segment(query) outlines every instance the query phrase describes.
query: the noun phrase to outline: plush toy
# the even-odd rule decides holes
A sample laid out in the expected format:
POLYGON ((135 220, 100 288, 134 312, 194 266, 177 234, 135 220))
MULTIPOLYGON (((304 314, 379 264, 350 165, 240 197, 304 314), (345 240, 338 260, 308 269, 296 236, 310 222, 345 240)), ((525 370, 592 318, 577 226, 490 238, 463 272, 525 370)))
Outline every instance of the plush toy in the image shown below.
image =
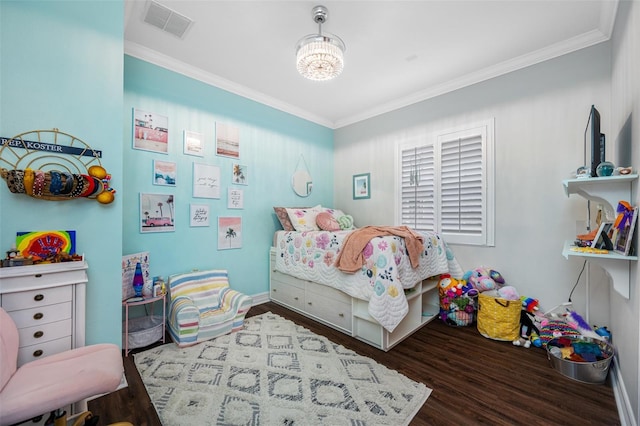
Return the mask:
POLYGON ((536 299, 530 298, 523 296, 521 297, 522 305, 523 309, 532 314, 537 313, 535 312, 539 310, 539 301, 536 299))
POLYGON ((507 300, 514 301, 519 301, 520 297, 516 288, 512 286, 505 286, 498 289, 498 294, 503 298, 507 300))
POLYGON ((497 289, 504 285, 505 281, 501 274, 494 270, 488 269, 483 267, 479 267, 465 273, 462 278, 467 281, 476 289, 481 292, 497 289))
POLYGON ((575 336, 581 336, 580 332, 576 330, 574 326, 563 320, 556 320, 554 319, 550 320, 546 319, 541 322, 541 326, 539 329, 539 335, 542 347, 546 347, 548 342, 553 339, 564 335, 575 336))
POLYGON ((597 339, 601 339, 601 336, 595 332, 593 328, 575 311, 570 311, 566 318, 567 323, 571 325, 584 336, 593 338, 597 339))
POLYGON ((442 321, 450 325, 461 326, 468 325, 473 322, 476 308, 474 297, 477 296, 477 290, 464 280, 457 279, 448 274, 442 274, 438 284, 438 288, 440 299, 440 317, 442 321))
POLYGON ((347 230, 354 229, 354 224, 353 217, 350 215, 343 215, 337 219, 339 225, 341 230, 347 230))
POLYGON ((532 343, 537 347, 540 347, 541 345, 539 337, 539 331, 534 322, 530 313, 523 309, 521 310, 520 329, 520 337, 512 342, 515 346, 523 346, 528 349, 532 343))

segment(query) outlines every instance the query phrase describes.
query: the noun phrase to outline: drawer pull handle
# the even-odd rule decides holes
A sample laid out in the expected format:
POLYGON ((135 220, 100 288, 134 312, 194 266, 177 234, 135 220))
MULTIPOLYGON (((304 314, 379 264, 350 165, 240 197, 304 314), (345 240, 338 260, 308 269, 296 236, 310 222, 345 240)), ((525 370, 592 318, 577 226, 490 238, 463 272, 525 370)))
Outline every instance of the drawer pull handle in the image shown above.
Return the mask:
POLYGON ((294 300, 297 300, 295 301, 299 300, 299 297, 294 297, 294 300))
POLYGON ((39 350, 34 351, 33 354, 34 357, 39 357, 43 355, 43 351, 39 349, 39 350))
POLYGON ((42 274, 35 274, 35 278, 41 278, 42 276, 42 274))
POLYGON ((277 289, 272 289, 273 292, 277 292, 277 289))
POLYGON ((38 294, 34 296, 34 300, 37 301, 42 301, 44 299, 44 295, 42 294, 38 294))
POLYGON ((33 336, 35 337, 33 338, 41 338, 44 334, 44 332, 42 331, 38 331, 36 332, 35 332, 33 336))
POLYGON ((312 302, 308 302, 308 305, 312 305, 312 302))
POLYGON ((37 313, 32 317, 36 320, 39 320, 43 318, 44 317, 43 313, 37 313))
POLYGON ((344 314, 343 313, 339 313, 339 314, 340 317, 344 317, 344 314))

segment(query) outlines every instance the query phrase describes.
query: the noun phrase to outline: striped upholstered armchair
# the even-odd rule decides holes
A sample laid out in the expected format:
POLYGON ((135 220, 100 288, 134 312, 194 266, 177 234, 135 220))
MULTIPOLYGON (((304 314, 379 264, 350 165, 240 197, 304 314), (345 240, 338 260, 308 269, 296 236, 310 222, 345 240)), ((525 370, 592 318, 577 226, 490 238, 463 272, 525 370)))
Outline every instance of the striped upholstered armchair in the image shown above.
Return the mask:
POLYGON ((169 309, 167 321, 170 334, 175 343, 181 347, 188 346, 223 335, 242 328, 245 316, 252 305, 252 298, 248 296, 230 288, 227 270, 206 270, 174 275, 169 277, 169 309))

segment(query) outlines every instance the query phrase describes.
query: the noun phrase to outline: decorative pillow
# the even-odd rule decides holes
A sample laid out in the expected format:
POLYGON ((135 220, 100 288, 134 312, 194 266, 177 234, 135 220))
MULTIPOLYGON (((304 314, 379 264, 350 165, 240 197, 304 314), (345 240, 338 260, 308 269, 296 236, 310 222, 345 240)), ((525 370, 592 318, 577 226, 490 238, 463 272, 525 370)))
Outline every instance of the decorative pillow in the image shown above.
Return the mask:
MULTIPOLYGON (((295 230, 290 220, 287 212, 287 208, 283 207, 273 207, 274 210, 284 230, 289 232, 291 231, 295 231, 295 230)), ((307 207, 301 207, 303 209, 307 207)))
POLYGON ((286 209, 287 212, 292 225, 296 231, 300 232, 307 231, 317 231, 319 229, 316 223, 316 217, 322 210, 321 204, 314 207, 305 209, 289 208, 286 209))
POLYGON ((337 231, 341 230, 340 225, 336 219, 329 212, 325 211, 317 214, 316 219, 316 223, 318 227, 322 230, 329 231, 337 231))

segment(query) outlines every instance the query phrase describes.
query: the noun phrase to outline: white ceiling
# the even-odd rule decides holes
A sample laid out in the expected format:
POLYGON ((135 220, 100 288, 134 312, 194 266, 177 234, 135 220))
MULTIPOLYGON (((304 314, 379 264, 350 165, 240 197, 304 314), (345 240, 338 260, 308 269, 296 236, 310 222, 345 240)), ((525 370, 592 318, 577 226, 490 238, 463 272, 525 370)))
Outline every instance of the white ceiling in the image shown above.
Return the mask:
POLYGON ((331 128, 337 128, 555 57, 608 40, 613 28, 618 0, 538 0, 348 1, 263 1, 157 0, 163 5, 193 20, 193 24, 182 39, 143 22, 147 0, 125 0, 125 53, 331 128), (326 6, 330 12, 322 31, 338 35, 346 43, 345 68, 340 77, 328 82, 313 82, 298 75, 295 65, 295 44, 303 36, 317 32, 317 25, 312 21, 311 10, 317 3, 326 6))

